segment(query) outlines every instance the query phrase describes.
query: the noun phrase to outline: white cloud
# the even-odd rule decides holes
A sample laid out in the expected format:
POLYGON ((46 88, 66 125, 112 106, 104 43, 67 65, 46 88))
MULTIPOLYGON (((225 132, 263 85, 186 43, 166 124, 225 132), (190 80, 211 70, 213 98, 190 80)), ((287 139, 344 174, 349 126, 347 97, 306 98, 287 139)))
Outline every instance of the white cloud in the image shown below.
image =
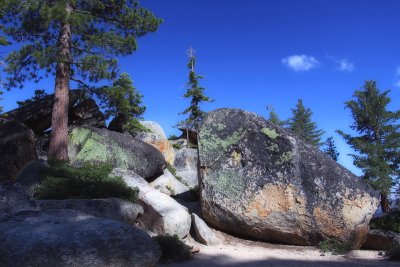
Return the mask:
POLYGON ((293 55, 282 59, 282 64, 286 65, 289 68, 297 72, 308 71, 316 67, 320 64, 315 58, 311 56, 301 55, 293 55))
POLYGON ((354 64, 345 58, 344 59, 336 60, 335 60, 337 64, 339 64, 338 70, 342 71, 346 71, 351 72, 354 70, 354 64))

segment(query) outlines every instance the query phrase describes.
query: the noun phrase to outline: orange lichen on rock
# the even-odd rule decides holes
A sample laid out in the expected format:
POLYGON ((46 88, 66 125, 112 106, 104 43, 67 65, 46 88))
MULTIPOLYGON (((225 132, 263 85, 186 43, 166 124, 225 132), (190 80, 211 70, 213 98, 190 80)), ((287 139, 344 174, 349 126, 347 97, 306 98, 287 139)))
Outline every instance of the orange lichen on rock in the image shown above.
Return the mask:
POLYGON ((305 199, 298 194, 293 186, 289 185, 281 185, 267 184, 260 190, 254 194, 249 203, 246 210, 247 215, 251 217, 255 216, 261 218, 265 218, 269 216, 272 212, 285 212, 292 211, 301 214, 305 214, 305 199))
POLYGON ((324 235, 327 236, 332 236, 330 237, 336 236, 338 237, 344 234, 345 230, 342 223, 339 222, 337 216, 334 216, 336 215, 330 213, 328 209, 325 209, 320 207, 316 207, 313 212, 314 217, 317 224, 320 232, 324 235))
POLYGON ((175 158, 175 154, 172 146, 169 142, 168 140, 154 140, 156 141, 151 141, 147 142, 156 148, 164 155, 166 162, 172 165, 173 165, 175 158))

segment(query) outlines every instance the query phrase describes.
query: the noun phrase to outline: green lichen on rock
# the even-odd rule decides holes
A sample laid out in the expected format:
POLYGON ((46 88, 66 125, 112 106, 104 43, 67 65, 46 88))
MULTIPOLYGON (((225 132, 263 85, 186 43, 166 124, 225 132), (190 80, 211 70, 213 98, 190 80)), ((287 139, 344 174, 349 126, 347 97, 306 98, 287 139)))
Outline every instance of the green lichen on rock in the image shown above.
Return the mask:
POLYGON ((220 131, 225 129, 226 127, 227 126, 221 123, 217 123, 216 126, 217 130, 219 130, 220 131))
POLYGON ((267 149, 268 151, 274 153, 278 153, 279 151, 279 146, 275 143, 273 143, 269 145, 268 144, 267 149))
POLYGON ((240 174, 236 171, 232 170, 224 170, 219 173, 215 183, 215 187, 219 193, 227 195, 231 198, 239 198, 242 192, 244 191, 245 185, 244 181, 240 174))
POLYGON ((221 139, 218 135, 214 134, 212 130, 208 129, 202 129, 200 133, 200 144, 201 148, 200 152, 208 154, 217 151, 223 151, 230 146, 239 142, 243 137, 245 133, 243 129, 244 128, 240 128, 236 131, 235 131, 230 135, 223 139, 221 139))
POLYGON ((79 128, 74 128, 69 135, 69 142, 75 145, 79 145, 84 143, 91 137, 92 133, 89 129, 79 128))
POLYGON ((275 129, 266 128, 262 128, 261 131, 264 134, 268 137, 272 139, 276 139, 279 135, 275 130, 275 129))
POLYGON ((291 151, 287 151, 287 152, 282 153, 280 157, 277 161, 277 165, 283 165, 288 163, 292 160, 293 156, 293 153, 291 151))

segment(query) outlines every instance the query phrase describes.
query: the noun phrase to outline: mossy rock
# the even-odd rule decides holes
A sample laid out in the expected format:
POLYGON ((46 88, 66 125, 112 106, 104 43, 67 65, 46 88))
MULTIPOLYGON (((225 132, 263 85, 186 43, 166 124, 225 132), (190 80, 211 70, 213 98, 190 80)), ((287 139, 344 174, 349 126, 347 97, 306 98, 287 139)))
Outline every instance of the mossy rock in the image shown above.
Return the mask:
POLYGON ((133 171, 144 178, 152 177, 162 172, 165 167, 165 160, 161 152, 152 146, 144 142, 138 140, 134 140, 131 136, 116 132, 110 131, 106 129, 100 129, 89 127, 78 127, 72 129, 69 134, 69 138, 68 153, 71 164, 76 165, 81 165, 86 162, 94 162, 109 163, 115 168, 119 168, 133 171))

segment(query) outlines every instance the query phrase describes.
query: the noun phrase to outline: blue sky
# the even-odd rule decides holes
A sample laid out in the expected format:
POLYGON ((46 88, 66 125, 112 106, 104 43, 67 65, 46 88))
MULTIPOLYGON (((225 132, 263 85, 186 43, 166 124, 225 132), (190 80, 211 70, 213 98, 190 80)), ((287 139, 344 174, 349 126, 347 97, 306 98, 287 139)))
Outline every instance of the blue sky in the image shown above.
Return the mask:
MULTIPOLYGON (((205 76, 200 85, 206 88, 206 93, 216 101, 203 106, 206 111, 223 107, 236 107, 267 116, 265 105, 273 105, 282 119, 290 117, 292 108, 300 97, 314 113, 313 118, 326 133, 324 137, 333 136, 341 154, 339 162, 356 173, 361 174, 352 165, 352 160, 345 155, 352 151, 334 131, 338 129, 348 131, 352 120, 349 110, 344 109, 344 102, 350 99, 354 91, 362 86, 365 80, 376 80, 381 90, 391 89, 392 109, 400 109, 400 36, 399 32, 400 18, 400 0, 337 0, 333 1, 323 0, 246 0, 142 0, 141 4, 165 20, 157 32, 138 39, 139 49, 131 56, 119 59, 122 70, 130 74, 137 88, 144 96, 144 103, 148 108, 143 118, 155 121, 162 125, 167 135, 179 133, 173 126, 182 118, 178 114, 188 106, 188 101, 182 97, 188 73, 186 66, 187 60, 186 51, 191 45, 197 52, 197 73, 205 76)), ((23 90, 16 89, 5 93, 1 103, 6 111, 16 107, 16 101, 31 97, 35 88, 43 88, 51 94, 54 88, 52 80, 45 80, 39 84, 27 83, 23 90)), ((1 48, 6 51, 12 48, 1 48)))

